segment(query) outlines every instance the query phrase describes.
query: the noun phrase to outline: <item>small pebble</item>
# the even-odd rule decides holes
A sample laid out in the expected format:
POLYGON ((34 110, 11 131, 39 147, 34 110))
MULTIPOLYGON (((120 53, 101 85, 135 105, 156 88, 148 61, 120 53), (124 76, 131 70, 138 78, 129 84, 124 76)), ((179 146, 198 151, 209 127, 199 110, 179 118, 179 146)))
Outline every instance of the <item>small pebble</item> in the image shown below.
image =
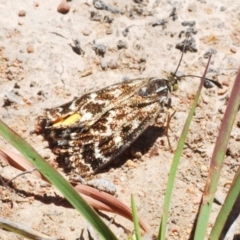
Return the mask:
POLYGON ((12 79, 13 81, 13 76, 9 74, 8 76, 7 74, 7 79, 11 81, 12 79))
POLYGON ((222 85, 223 85, 228 87, 229 85, 229 80, 224 80, 222 81, 222 85))
POLYGON ((226 7, 222 6, 220 9, 220 11, 225 11, 226 9, 226 7))
POLYGON ((66 14, 69 12, 70 8, 70 6, 68 2, 64 0, 63 0, 59 6, 58 6, 57 10, 59 13, 66 14))
POLYGON ((227 93, 228 89, 229 88, 225 87, 223 88, 218 90, 218 95, 223 95, 227 93))
POLYGON ((19 22, 18 20, 18 25, 22 26, 24 23, 24 22, 20 20, 19 22))
POLYGON ((16 89, 20 89, 20 85, 16 82, 14 85, 15 90, 16 89))
POLYGON ((210 55, 210 54, 214 55, 215 54, 216 55, 217 54, 217 50, 213 48, 209 48, 204 54, 203 56, 204 58, 208 58, 210 55))
POLYGON ((34 49, 32 45, 29 45, 27 48, 27 52, 29 53, 33 53, 34 51, 34 49))
POLYGON ((107 49, 105 45, 101 43, 99 44, 95 44, 95 46, 93 48, 96 54, 100 56, 104 57, 105 54, 107 49))
POLYGON ((115 185, 113 183, 106 179, 93 179, 89 181, 88 180, 87 185, 88 185, 93 187, 101 191, 107 192, 108 193, 112 195, 116 194, 117 190, 115 185))
POLYGON ((138 151, 137 153, 133 148, 131 152, 130 150, 132 156, 136 158, 141 158, 142 156, 141 152, 138 151))
POLYGON ((19 17, 25 17, 26 15, 26 11, 24 10, 20 10, 18 14, 19 17))
MULTIPOLYGON (((45 148, 49 147, 49 143, 45 140, 42 142, 42 146, 45 148)), ((45 157, 46 159, 50 157, 49 156, 47 153, 45 157)))
POLYGON ((109 35, 113 33, 113 30, 110 28, 109 27, 106 31, 106 34, 109 35))
POLYGON ((208 170, 207 166, 203 165, 200 167, 201 173, 201 174, 203 177, 207 177, 208 175, 208 170))
POLYGON ((236 141, 240 141, 240 135, 237 135, 236 137, 236 141))
POLYGON ((126 166, 129 168, 135 168, 139 165, 137 164, 131 160, 127 160, 126 162, 126 166))
POLYGON ((10 74, 12 74, 16 73, 16 68, 14 67, 9 67, 7 72, 10 74))
POLYGON ((13 103, 18 104, 23 104, 22 98, 19 96, 14 92, 10 91, 11 92, 7 92, 4 97, 4 103, 7 105, 9 105, 13 103))
POLYGON ((82 32, 83 35, 85 36, 89 36, 90 35, 92 31, 89 29, 85 28, 82 32))
POLYGON ((117 69, 118 68, 118 64, 117 61, 113 60, 110 60, 108 64, 108 67, 111 69, 117 69))
POLYGON ((184 26, 188 26, 192 27, 197 23, 194 21, 183 21, 182 24, 184 26))
POLYGON ((144 192, 142 191, 138 191, 137 193, 139 197, 145 197, 146 196, 144 192))
POLYGON ((105 23, 111 24, 114 19, 109 17, 110 16, 104 16, 102 22, 105 23))
POLYGON ((9 58, 7 57, 2 57, 3 60, 8 61, 9 61, 9 58))
POLYGON ((80 77, 85 77, 91 75, 93 73, 91 68, 85 70, 81 72, 80 73, 80 77))
POLYGON ((119 49, 124 49, 122 48, 127 49, 127 47, 128 47, 126 42, 122 40, 119 40, 117 43, 118 50, 119 49))
POLYGON ((127 27, 127 29, 126 27, 124 31, 122 31, 123 36, 126 37, 129 32, 129 27, 127 27))
POLYGON ((173 230, 172 228, 172 233, 177 236, 178 236, 180 231, 180 227, 178 226, 174 226, 173 230))
POLYGON ((238 50, 234 47, 231 47, 230 50, 232 53, 236 53, 237 51, 238 50))
POLYGON ((107 68, 107 64, 105 60, 103 58, 101 61, 101 66, 102 70, 106 70, 107 68))
POLYGON ((90 14, 90 19, 93 21, 99 21, 100 22, 102 18, 102 16, 100 14, 93 11, 91 11, 90 14))
POLYGON ((224 114, 225 110, 225 107, 219 107, 218 112, 222 114, 224 114))

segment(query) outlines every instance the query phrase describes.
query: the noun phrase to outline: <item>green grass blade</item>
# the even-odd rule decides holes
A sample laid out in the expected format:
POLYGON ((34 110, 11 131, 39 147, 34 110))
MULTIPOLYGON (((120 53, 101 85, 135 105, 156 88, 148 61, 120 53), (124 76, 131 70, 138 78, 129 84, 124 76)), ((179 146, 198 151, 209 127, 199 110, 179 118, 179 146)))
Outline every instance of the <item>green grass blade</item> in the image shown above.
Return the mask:
POLYGON ((225 156, 228 143, 231 131, 234 121, 236 115, 239 107, 240 101, 240 71, 239 69, 237 77, 234 84, 230 98, 225 112, 217 139, 213 153, 210 165, 210 169, 203 194, 201 205, 196 227, 194 239, 204 239, 205 234, 212 205, 214 199, 214 195, 216 191, 221 169, 222 168, 223 160, 225 156))
POLYGON ((100 218, 96 213, 75 190, 63 177, 42 158, 30 145, 0 120, 0 134, 8 141, 26 157, 37 169, 57 188, 74 207, 78 210, 104 239, 117 239, 116 237, 107 226, 100 218))
POLYGON ((235 217, 238 217, 239 213, 239 208, 240 202, 239 204, 240 198, 240 169, 239 167, 237 174, 236 172, 235 180, 232 184, 225 201, 219 213, 214 225, 210 234, 210 239, 218 239, 223 239, 225 234, 228 230, 229 227, 235 219, 235 217), (232 215, 236 215, 234 216, 232 218, 232 215), (221 238, 220 237, 222 234, 221 238))
POLYGON ((132 212, 134 225, 136 240, 141 240, 140 226, 139 225, 137 211, 133 195, 131 195, 131 202, 132 212))
POLYGON ((173 161, 171 167, 168 180, 165 197, 164 201, 163 212, 159 230, 158 239, 164 240, 166 237, 167 219, 169 214, 170 202, 172 193, 177 170, 180 160, 184 145, 190 125, 191 122, 194 115, 195 110, 197 106, 197 105, 203 85, 206 74, 211 58, 211 56, 208 61, 207 65, 197 92, 192 106, 182 132, 179 140, 177 148, 175 152, 173 161))

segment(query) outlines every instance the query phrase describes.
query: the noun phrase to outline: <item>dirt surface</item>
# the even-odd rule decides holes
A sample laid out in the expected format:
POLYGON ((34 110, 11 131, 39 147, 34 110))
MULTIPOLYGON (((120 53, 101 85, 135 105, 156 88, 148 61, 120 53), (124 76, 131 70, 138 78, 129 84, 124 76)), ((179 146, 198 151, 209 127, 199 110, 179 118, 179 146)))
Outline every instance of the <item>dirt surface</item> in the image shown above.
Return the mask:
MULTIPOLYGON (((91 1, 69 1, 70 11, 65 15, 58 12, 59 1, 20 1, 0 1, 1 16, 0 49, 0 118, 26 140, 48 161, 52 163, 56 157, 48 147, 47 142, 40 136, 32 133, 36 123, 35 119, 43 113, 45 108, 52 108, 67 102, 87 91, 104 87, 130 78, 156 76, 165 78, 167 73, 174 72, 178 64, 182 52, 174 47, 184 40, 188 26, 183 26, 183 21, 195 22, 192 30, 192 36, 196 42, 192 49, 184 55, 180 70, 183 74, 202 75, 207 61, 207 53, 214 52, 209 70, 208 77, 213 78, 223 85, 222 90, 214 86, 203 90, 187 140, 177 175, 171 206, 171 211, 168 223, 168 239, 188 239, 199 204, 207 175, 211 156, 226 105, 239 64, 240 54, 240 29, 239 0, 210 3, 206 1, 144 1, 104 1, 106 10, 97 9, 91 1), (106 47, 105 53, 101 54, 102 47, 106 47), (81 51, 76 47, 80 41, 81 51)), ((114 182, 117 188, 118 198, 130 207, 130 194, 135 197, 139 215, 151 226, 153 233, 157 233, 161 214, 165 188, 173 154, 169 149, 166 136, 156 127, 150 127, 123 156, 127 163, 115 164, 96 177, 104 177, 114 182)), ((79 238, 83 229, 89 228, 87 222, 61 198, 58 192, 49 185, 30 175, 25 175, 14 180, 13 190, 0 185, 0 216, 19 223, 23 223, 53 238, 72 240, 79 238)), ((190 107, 199 84, 199 78, 184 78, 179 83, 179 89, 172 94, 172 106, 177 110, 170 123, 171 129, 169 133, 172 146, 175 149, 190 107)), ((223 201, 240 161, 240 130, 236 123, 240 120, 238 115, 233 128, 230 141, 216 196, 223 201)), ((133 231, 133 224, 124 218, 110 214, 106 214, 116 220, 114 225, 107 216, 103 218, 120 239, 127 239, 128 231, 133 231)), ((7 165, 1 164, 0 173, 6 180, 14 177, 19 171, 7 165)), ((0 239, 8 240, 25 239, 9 232, 0 229, 0 239)), ((213 223, 221 206, 213 204, 209 228, 213 223)), ((0 138, 1 147, 15 151, 6 141, 0 138)))

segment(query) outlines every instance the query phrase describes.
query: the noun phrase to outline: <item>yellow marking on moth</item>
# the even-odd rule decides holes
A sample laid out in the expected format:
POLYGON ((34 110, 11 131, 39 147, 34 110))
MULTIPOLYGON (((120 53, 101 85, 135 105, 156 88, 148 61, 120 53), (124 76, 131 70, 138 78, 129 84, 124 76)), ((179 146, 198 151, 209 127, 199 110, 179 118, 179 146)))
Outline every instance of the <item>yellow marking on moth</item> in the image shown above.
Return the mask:
POLYGON ((75 113, 71 115, 66 118, 60 120, 54 124, 53 123, 53 127, 57 128, 60 127, 66 127, 70 126, 80 120, 82 116, 80 114, 76 113, 75 113))

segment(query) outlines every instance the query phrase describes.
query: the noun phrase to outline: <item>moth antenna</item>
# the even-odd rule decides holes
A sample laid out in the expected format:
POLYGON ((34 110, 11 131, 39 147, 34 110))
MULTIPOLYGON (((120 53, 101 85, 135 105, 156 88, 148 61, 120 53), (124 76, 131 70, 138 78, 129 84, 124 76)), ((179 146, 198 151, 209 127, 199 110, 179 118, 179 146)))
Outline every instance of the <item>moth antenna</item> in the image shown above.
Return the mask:
MULTIPOLYGON (((205 78, 205 81, 209 81, 218 87, 218 88, 222 88, 222 84, 219 82, 215 80, 209 78, 205 78)), ((182 76, 179 78, 184 77, 190 77, 203 78, 201 76, 193 75, 186 75, 182 76)))
POLYGON ((171 84, 169 86, 169 90, 172 91, 172 90, 174 91, 178 89, 178 78, 180 78, 176 76, 181 63, 183 58, 183 56, 186 51, 186 46, 188 41, 187 40, 189 39, 190 35, 186 35, 186 41, 184 43, 183 49, 181 50, 182 52, 181 56, 176 69, 174 73, 172 74, 171 72, 170 78, 169 76, 168 80, 171 84))
MULTIPOLYGON (((178 76, 176 76, 181 63, 183 58, 183 56, 186 51, 187 40, 191 37, 190 36, 188 33, 186 36, 186 40, 183 47, 181 56, 176 69, 174 73, 172 74, 173 78, 173 82, 172 86, 177 85, 177 81, 179 78, 188 77, 194 77, 201 78, 201 76, 191 75, 185 75, 177 77, 178 76)), ((212 79, 206 78, 205 77, 205 82, 204 86, 207 88, 211 88, 213 86, 209 83, 211 83, 215 85, 219 88, 222 88, 221 82, 220 84, 219 82, 212 79)))
POLYGON ((186 51, 186 46, 188 41, 187 41, 190 37, 190 36, 188 33, 186 36, 186 41, 184 43, 183 50, 182 48, 182 53, 180 59, 178 63, 178 65, 173 75, 175 77, 179 68, 183 58, 183 56, 186 51))
MULTIPOLYGON (((179 60, 178 65, 173 75, 174 76, 176 76, 178 70, 180 66, 184 53, 184 52, 183 50, 180 58, 180 62, 179 60)), ((185 46, 184 47, 185 49, 185 46)))

